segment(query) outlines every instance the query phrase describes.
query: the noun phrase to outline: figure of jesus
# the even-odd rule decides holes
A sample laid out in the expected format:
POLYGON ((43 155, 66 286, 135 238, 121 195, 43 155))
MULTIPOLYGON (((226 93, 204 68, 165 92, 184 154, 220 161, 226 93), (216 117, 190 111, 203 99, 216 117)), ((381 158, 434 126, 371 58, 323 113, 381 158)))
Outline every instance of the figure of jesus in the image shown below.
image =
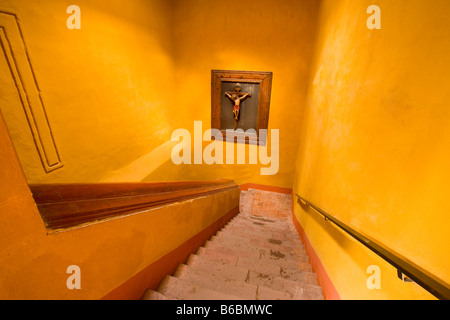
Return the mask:
POLYGON ((237 124, 239 119, 240 109, 240 103, 248 97, 252 97, 250 93, 242 93, 241 90, 241 86, 238 82, 235 89, 237 91, 233 92, 227 92, 224 94, 234 102, 233 113, 234 113, 235 127, 235 131, 237 128, 237 124))

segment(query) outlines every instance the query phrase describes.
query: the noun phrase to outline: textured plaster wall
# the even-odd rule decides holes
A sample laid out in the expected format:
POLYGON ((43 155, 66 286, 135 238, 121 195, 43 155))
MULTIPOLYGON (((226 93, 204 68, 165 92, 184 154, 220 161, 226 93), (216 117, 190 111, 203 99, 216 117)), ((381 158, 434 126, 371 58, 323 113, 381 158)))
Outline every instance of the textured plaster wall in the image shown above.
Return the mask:
MULTIPOLYGON (((448 20, 450 5, 449 1, 376 1, 381 8, 382 30, 370 30, 366 27, 368 1, 323 1, 319 22, 320 26, 307 108, 301 126, 300 145, 297 158, 294 190, 344 222, 381 242, 445 281, 450 282, 448 249, 450 245, 448 230, 450 224, 449 215, 448 191, 450 152, 450 106, 449 73, 450 29, 448 20)), ((312 212, 306 212, 296 203, 295 212, 342 299, 377 299, 428 298, 432 297, 414 284, 405 284, 398 280, 395 270, 312 212), (366 269, 371 265, 381 266, 381 290, 369 290, 365 284, 369 276, 366 269)))

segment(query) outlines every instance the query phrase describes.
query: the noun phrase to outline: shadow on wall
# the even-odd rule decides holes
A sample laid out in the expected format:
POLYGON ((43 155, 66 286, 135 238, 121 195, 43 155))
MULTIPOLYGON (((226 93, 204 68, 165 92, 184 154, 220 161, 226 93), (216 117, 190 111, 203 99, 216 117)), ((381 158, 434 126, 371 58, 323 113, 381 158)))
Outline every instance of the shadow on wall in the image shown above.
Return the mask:
MULTIPOLYGON (((169 176, 168 173, 174 174, 176 178, 178 173, 171 159, 171 154, 173 147, 176 143, 175 142, 169 141, 162 144, 147 154, 119 169, 114 171, 103 178, 100 182, 126 182, 130 181, 134 182, 139 181, 148 181, 148 177, 152 176, 154 171, 160 172, 160 174, 156 173, 153 175, 157 176, 160 176, 165 179, 157 181, 168 181, 169 176), (168 168, 171 163, 173 167, 168 168), (164 169, 161 168, 163 165, 164 169)), ((158 180, 152 179, 150 181, 156 181, 158 180)))

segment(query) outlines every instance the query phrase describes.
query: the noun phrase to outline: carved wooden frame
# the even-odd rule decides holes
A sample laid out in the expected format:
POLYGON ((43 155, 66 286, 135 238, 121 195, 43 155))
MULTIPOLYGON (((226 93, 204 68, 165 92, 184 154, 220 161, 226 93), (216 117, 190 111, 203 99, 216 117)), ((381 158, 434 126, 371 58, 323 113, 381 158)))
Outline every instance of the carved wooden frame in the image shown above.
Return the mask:
MULTIPOLYGON (((243 71, 211 70, 211 96, 212 100, 211 107, 211 128, 220 130, 224 139, 230 140, 226 136, 226 130, 221 128, 221 113, 222 107, 221 103, 222 89, 222 83, 225 82, 254 83, 259 84, 258 110, 256 134, 255 136, 243 135, 241 139, 245 139, 245 143, 265 145, 265 138, 260 137, 260 129, 268 129, 268 127, 272 81, 273 73, 271 72, 243 71)), ((233 140, 236 141, 240 141, 239 134, 235 134, 233 140)), ((214 133, 211 138, 215 138, 214 133)))

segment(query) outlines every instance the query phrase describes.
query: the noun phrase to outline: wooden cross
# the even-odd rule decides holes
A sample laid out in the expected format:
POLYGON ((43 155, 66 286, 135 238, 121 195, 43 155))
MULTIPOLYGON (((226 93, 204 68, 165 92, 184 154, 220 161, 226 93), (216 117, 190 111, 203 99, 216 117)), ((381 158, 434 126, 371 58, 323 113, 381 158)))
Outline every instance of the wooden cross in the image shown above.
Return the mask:
POLYGON ((238 83, 236 87, 234 92, 226 92, 225 95, 234 102, 233 112, 234 114, 234 130, 238 129, 237 128, 240 114, 240 103, 248 97, 252 97, 250 93, 242 93, 241 90, 241 85, 238 83))

